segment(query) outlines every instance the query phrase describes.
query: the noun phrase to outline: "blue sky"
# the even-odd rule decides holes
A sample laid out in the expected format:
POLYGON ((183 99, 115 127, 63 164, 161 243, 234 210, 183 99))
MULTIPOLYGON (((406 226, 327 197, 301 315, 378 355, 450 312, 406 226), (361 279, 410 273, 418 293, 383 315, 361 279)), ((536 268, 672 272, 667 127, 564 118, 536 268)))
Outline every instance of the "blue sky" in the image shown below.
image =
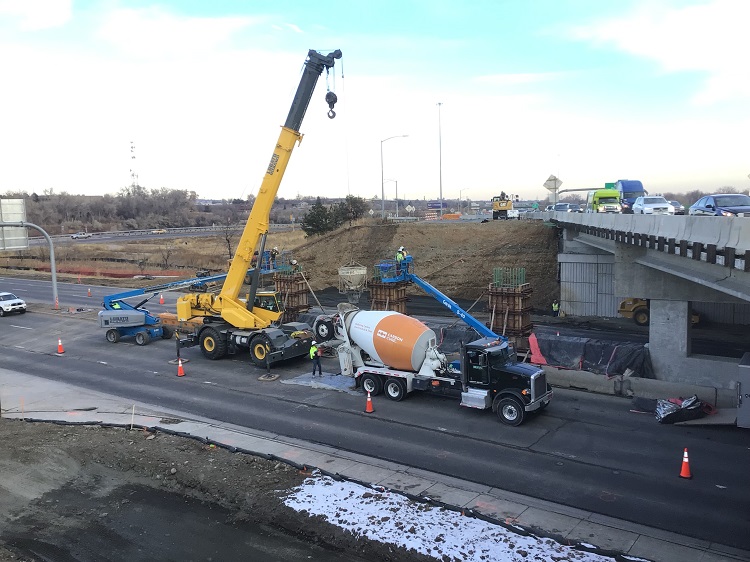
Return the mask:
POLYGON ((143 186, 191 189, 202 197, 233 198, 256 192, 294 95, 307 49, 344 51, 332 75, 321 78, 301 128, 305 139, 295 150, 278 195, 285 197, 313 195, 376 197, 381 195, 381 147, 386 198, 417 199, 443 198, 486 199, 502 190, 529 199, 548 195, 542 184, 551 173, 560 176, 564 188, 593 188, 621 178, 640 179, 650 192, 749 188, 750 70, 746 33, 750 2, 738 0, 595 1, 591 0, 335 1, 320 3, 296 0, 279 3, 246 1, 0 0, 0 71, 3 75, 0 193, 15 189, 95 194, 114 193, 131 182, 131 168, 143 186), (335 90, 340 100, 335 121, 326 118, 325 87, 335 90), (130 141, 135 144, 135 161, 130 158, 130 141))

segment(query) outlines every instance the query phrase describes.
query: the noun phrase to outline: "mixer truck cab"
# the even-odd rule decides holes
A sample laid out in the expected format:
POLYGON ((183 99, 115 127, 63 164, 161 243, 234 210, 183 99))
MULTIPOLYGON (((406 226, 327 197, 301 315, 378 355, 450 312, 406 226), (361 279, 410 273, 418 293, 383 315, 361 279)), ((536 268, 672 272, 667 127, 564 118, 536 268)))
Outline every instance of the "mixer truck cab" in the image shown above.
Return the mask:
MULTIPOLYGON (((342 375, 354 377, 359 385, 373 397, 383 393, 392 401, 401 401, 411 392, 419 390, 454 396, 460 400, 460 405, 480 409, 492 409, 503 423, 513 426, 520 425, 529 414, 543 410, 551 401, 553 394, 543 370, 535 366, 517 362, 514 350, 502 339, 486 337, 462 346, 459 360, 450 362, 437 346, 435 332, 416 319, 393 311, 364 311, 346 303, 338 304, 338 312, 334 317, 320 318, 315 323, 325 322, 328 328, 325 339, 337 350, 342 375)), ((317 335, 324 331, 314 328, 317 335)))

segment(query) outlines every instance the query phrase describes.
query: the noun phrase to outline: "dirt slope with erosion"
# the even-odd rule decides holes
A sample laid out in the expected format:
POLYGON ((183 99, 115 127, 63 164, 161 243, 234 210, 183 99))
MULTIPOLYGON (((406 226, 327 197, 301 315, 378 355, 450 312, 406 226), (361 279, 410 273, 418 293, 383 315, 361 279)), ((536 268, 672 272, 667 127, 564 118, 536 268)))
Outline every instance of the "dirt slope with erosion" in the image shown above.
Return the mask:
MULTIPOLYGON (((393 258, 398 247, 403 244, 414 258, 416 273, 452 298, 477 298, 493 280, 493 268, 500 267, 526 268, 526 280, 533 287, 532 304, 534 308, 546 310, 553 299, 560 295, 556 279, 557 230, 538 221, 493 221, 488 223, 435 223, 429 222, 376 225, 365 224, 341 229, 327 236, 307 238, 298 245, 285 245, 281 234, 269 236, 270 242, 293 251, 311 277, 310 282, 315 291, 338 285, 338 267, 354 261, 371 268, 375 263, 384 258, 393 258)), ((416 293, 422 293, 418 288, 411 288, 416 293)))

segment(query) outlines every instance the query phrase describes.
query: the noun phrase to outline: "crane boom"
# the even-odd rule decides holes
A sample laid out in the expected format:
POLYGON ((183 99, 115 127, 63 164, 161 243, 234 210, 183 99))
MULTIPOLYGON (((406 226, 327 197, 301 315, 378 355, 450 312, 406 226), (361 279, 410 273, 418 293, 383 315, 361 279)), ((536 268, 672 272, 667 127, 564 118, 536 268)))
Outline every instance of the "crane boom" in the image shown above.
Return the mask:
MULTIPOLYGON (((249 303, 239 299, 239 294, 254 253, 259 244, 263 244, 269 229, 270 212, 292 152, 296 144, 300 143, 303 135, 298 132, 318 80, 323 71, 332 68, 336 59, 340 59, 342 55, 340 49, 325 55, 310 49, 307 56, 303 73, 289 112, 280 134, 255 201, 244 229, 227 275, 220 292, 216 295, 208 294, 193 294, 182 297, 177 304, 177 316, 182 321, 197 316, 219 316, 236 329, 252 329, 265 328, 280 318, 281 313, 253 307, 253 297, 257 289, 258 279, 256 275, 251 286, 249 303)), ((329 117, 334 118, 333 106, 336 101, 336 95, 329 91, 325 99, 329 104, 329 117)))

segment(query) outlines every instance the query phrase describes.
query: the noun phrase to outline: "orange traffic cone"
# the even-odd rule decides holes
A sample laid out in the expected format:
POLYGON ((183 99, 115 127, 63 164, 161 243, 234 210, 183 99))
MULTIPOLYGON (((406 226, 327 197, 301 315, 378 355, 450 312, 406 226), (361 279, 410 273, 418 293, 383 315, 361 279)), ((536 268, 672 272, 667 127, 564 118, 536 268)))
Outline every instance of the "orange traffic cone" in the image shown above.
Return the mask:
POLYGON ((185 374, 181 359, 178 359, 178 368, 177 375, 178 377, 182 377, 186 375, 185 374))
POLYGON ((92 295, 91 290, 89 287, 87 294, 88 297, 91 297, 92 295))
POLYGON ((367 394, 367 399, 365 413, 373 413, 374 411, 370 393, 369 390, 367 394))
POLYGON ((692 477, 689 465, 688 451, 686 447, 684 450, 681 470, 679 476, 681 478, 688 479, 692 479, 692 477))
POLYGON ((159 304, 163 305, 165 302, 163 295, 163 294, 160 295, 159 304))
POLYGON ((58 338, 58 342, 57 351, 58 354, 62 354, 64 353, 64 349, 60 338, 58 338))

